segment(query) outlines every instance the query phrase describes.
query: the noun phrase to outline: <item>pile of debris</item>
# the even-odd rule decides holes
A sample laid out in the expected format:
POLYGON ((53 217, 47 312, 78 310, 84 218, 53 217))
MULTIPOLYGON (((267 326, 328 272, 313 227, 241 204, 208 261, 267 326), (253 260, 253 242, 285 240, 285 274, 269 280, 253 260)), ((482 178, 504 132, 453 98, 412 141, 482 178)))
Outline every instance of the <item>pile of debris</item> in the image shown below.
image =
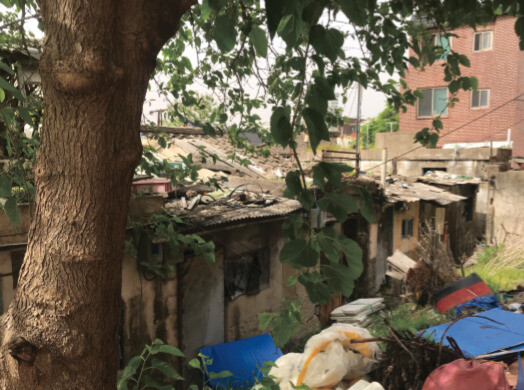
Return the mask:
POLYGON ((365 329, 348 324, 335 324, 307 340, 303 353, 289 353, 276 360, 275 365, 269 373, 282 390, 291 390, 302 385, 306 385, 310 388, 317 388, 339 390, 353 389, 383 390, 382 385, 359 382, 363 376, 372 371, 380 354, 380 350, 376 342, 365 340, 371 338, 370 333, 365 329), (359 384, 356 388, 351 386, 359 384))
POLYGON ((333 310, 330 315, 330 319, 339 323, 345 323, 363 327, 367 326, 371 321, 371 314, 375 313, 381 310, 385 307, 384 302, 384 298, 362 298, 339 307, 333 310))

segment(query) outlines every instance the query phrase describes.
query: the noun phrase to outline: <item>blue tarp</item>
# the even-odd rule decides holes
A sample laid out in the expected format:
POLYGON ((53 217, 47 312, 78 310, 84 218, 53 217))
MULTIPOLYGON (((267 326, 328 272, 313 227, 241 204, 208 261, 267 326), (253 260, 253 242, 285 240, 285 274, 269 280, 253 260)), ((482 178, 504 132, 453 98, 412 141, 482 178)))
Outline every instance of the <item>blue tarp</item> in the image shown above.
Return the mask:
MULTIPOLYGON (((524 315, 507 311, 500 309, 492 309, 458 321, 450 327, 446 334, 454 339, 466 357, 473 357, 504 350, 514 353, 518 351, 524 351, 524 315), (478 316, 489 318, 494 321, 479 317, 478 316)), ((424 337, 433 339, 437 342, 440 342, 442 336, 449 325, 449 323, 430 328, 424 331, 424 337)), ((445 337, 443 344, 449 346, 449 343, 445 337)))
POLYGON ((232 387, 243 388, 250 388, 254 385, 255 379, 263 377, 260 369, 265 362, 273 362, 279 358, 282 354, 281 350, 275 346, 272 337, 268 334, 262 335, 231 342, 203 348, 199 351, 205 356, 212 358, 212 364, 207 367, 207 371, 216 373, 227 370, 233 373, 233 377, 210 380, 210 386, 214 388, 223 389, 232 387))

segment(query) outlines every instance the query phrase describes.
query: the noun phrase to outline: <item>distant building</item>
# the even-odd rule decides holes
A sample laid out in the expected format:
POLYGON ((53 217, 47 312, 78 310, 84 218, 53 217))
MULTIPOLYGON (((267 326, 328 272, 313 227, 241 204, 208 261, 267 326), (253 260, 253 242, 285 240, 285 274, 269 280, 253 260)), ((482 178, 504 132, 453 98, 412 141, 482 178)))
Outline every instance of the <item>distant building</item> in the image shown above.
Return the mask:
POLYGON ((478 26, 476 30, 468 26, 460 27, 452 32, 457 36, 447 37, 435 31, 434 37, 436 45, 442 47, 443 53, 432 66, 427 66, 424 70, 409 68, 405 80, 409 88, 421 90, 423 97, 419 99, 414 107, 409 107, 407 112, 399 114, 399 132, 415 133, 426 127, 431 127, 433 118, 441 114, 444 129, 440 134, 445 136, 439 141, 439 146, 454 147, 489 146, 492 142, 494 147, 513 146, 513 156, 524 157, 524 97, 517 99, 518 95, 524 92, 524 52, 519 51, 519 39, 515 32, 515 17, 501 16, 484 26, 478 26), (450 50, 466 55, 471 63, 471 67, 461 67, 463 76, 476 76, 478 80, 478 91, 459 91, 456 97, 460 100, 451 110, 445 107, 450 94, 444 81, 443 62, 450 50), (488 113, 499 106, 504 106, 491 113, 488 113), (474 121, 473 119, 486 115, 474 121))

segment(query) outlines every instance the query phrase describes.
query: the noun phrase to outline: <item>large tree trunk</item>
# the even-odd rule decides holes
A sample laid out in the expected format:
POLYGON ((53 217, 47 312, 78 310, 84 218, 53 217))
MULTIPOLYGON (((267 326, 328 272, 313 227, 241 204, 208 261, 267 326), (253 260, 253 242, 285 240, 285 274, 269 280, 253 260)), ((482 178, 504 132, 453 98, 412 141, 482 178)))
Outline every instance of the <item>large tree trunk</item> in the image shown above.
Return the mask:
POLYGON ((21 270, 16 296, 8 311, 0 320, 0 389, 114 389, 116 385, 119 309, 121 285, 121 265, 132 174, 141 154, 139 131, 143 103, 148 82, 158 52, 167 39, 176 31, 180 17, 191 6, 192 0, 41 0, 40 5, 46 36, 40 68, 44 95, 44 118, 41 143, 35 169, 36 193, 36 209, 30 231, 27 253, 21 270))

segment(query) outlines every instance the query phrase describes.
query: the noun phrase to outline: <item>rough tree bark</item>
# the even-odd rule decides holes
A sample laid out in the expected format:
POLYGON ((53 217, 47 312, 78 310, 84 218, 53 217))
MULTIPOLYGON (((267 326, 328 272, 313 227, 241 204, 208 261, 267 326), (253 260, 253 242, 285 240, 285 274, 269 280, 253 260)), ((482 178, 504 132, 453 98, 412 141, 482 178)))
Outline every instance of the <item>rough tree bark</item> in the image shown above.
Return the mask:
POLYGON ((35 172, 37 190, 35 212, 30 231, 27 253, 21 270, 16 296, 8 311, 0 320, 0 389, 114 389, 116 385, 119 308, 121 285, 121 263, 132 174, 141 154, 139 131, 143 103, 149 79, 160 47, 177 31, 179 19, 195 0, 39 0, 45 31, 44 51, 40 66, 44 98, 44 118, 41 142, 35 172))

